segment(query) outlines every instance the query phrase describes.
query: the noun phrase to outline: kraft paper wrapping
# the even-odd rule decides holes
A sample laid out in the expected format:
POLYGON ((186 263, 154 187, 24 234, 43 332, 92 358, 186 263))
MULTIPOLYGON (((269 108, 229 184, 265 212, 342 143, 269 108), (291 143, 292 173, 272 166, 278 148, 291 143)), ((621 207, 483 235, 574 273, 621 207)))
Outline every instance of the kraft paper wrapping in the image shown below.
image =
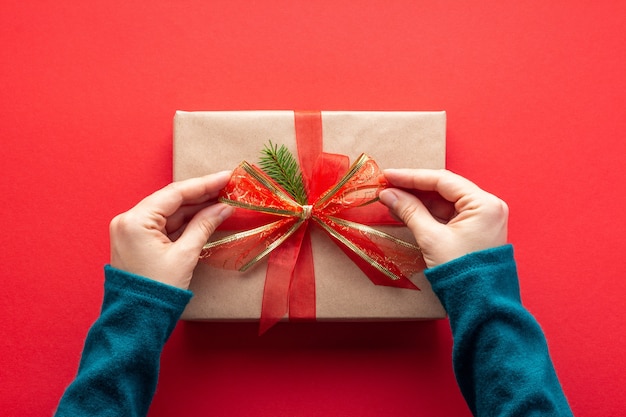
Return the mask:
MULTIPOLYGON (((293 111, 241 111, 191 112, 177 111, 174 120, 174 180, 180 180, 234 168, 243 160, 256 164, 262 150, 269 140, 278 145, 284 144, 297 156, 293 111)), ((316 289, 316 317, 318 321, 377 320, 410 320, 444 318, 446 313, 423 274, 417 274, 411 279, 422 291, 374 285, 320 229, 312 227, 312 236, 316 289)), ((367 153, 383 168, 445 168, 445 136, 446 112, 374 112, 322 111, 323 151, 348 155, 352 163, 361 153, 367 153)), ((244 273, 213 268, 200 262, 194 273, 189 289, 195 294, 181 318, 188 320, 237 321, 256 321, 260 315, 267 262, 265 259, 244 273)), ((406 228, 380 228, 413 243, 414 239, 406 228)))

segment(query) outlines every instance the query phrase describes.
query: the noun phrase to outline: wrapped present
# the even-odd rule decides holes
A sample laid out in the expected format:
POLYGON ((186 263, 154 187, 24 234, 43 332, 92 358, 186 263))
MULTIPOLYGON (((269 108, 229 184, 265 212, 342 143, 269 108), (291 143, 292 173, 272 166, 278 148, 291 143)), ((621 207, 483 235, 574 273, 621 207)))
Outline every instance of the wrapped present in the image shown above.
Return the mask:
MULTIPOLYGON (((352 247, 351 239, 358 239, 357 232, 346 238, 333 236, 333 228, 346 229, 345 224, 338 225, 335 220, 321 220, 329 209, 311 201, 305 209, 296 204, 292 210, 305 226, 285 240, 285 247, 247 263, 243 272, 200 262, 194 273, 190 288, 195 295, 182 316, 186 320, 240 321, 261 320, 262 332, 278 320, 290 318, 342 321, 405 320, 444 318, 445 311, 422 273, 408 269, 407 277, 386 273, 395 266, 376 261, 365 251, 352 247), (282 258, 290 251, 290 266, 282 266, 282 258), (295 268, 292 276, 284 272, 295 268), (312 209, 314 221, 308 222, 312 209)), ((174 117, 174 179, 179 180, 234 168, 246 187, 258 187, 258 182, 248 182, 261 151, 270 142, 286 146, 299 159, 309 187, 319 188, 319 184, 354 181, 355 172, 347 175, 345 160, 356 161, 352 167, 367 172, 372 190, 384 187, 384 178, 377 168, 443 168, 445 164, 445 112, 343 112, 243 111, 179 112, 174 117), (320 168, 320 161, 329 159, 324 168, 320 168), (250 163, 240 167, 242 160, 250 163), (370 156, 359 157, 364 152, 370 156)), ((356 230, 379 230, 385 245, 399 257, 403 250, 393 251, 397 241, 408 242, 408 247, 416 244, 413 237, 405 226, 382 221, 375 213, 386 212, 380 203, 374 202, 349 219, 356 230)), ((250 231, 252 227, 241 208, 212 239, 218 241, 239 231, 250 231)), ((265 255, 264 250, 270 243, 261 241, 252 246, 248 238, 248 250, 265 255)), ((229 196, 246 194, 232 192, 240 185, 230 184, 229 196)), ((317 190, 315 198, 324 198, 322 190, 317 190)), ((263 192, 275 192, 271 184, 263 192)), ((234 247, 232 260, 239 256, 234 247)), ((232 267, 238 262, 223 261, 232 267)), ((343 192, 340 185, 334 192, 343 192)), ((415 258, 417 267, 422 259, 415 258)))

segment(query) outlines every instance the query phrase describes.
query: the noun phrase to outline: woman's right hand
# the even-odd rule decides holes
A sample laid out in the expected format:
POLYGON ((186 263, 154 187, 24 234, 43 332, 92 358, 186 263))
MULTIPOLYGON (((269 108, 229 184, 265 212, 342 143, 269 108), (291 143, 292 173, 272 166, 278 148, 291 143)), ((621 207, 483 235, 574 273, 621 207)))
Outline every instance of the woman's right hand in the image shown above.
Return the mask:
POLYGON ((500 246, 507 242, 508 207, 504 201, 481 189, 470 181, 458 175, 446 170, 412 169, 386 169, 383 173, 393 188, 388 188, 380 192, 380 201, 412 231, 424 257, 427 266, 431 268, 472 252, 500 246))

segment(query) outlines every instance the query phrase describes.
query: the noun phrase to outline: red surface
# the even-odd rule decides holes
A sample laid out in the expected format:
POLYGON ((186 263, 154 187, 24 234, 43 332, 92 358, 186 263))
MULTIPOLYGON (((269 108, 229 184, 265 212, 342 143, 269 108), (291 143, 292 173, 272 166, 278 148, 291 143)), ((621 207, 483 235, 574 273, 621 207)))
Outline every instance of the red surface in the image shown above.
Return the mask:
MULTIPOLYGON (((2 151, 0 170, 1 217, 4 221, 1 256, 3 289, 0 293, 0 401, 4 416, 48 416, 75 373, 87 328, 98 314, 102 293, 102 265, 108 261, 108 222, 111 217, 171 180, 172 119, 175 109, 313 109, 448 110, 448 166, 504 198, 511 207, 510 234, 519 262, 523 300, 544 327, 562 383, 576 415, 615 416, 626 414, 626 353, 622 339, 626 331, 624 240, 626 125, 626 6, 624 2, 481 2, 465 5, 457 1, 304 2, 192 1, 180 2, 35 2, 0 5, 0 132, 2 151)), ((159 388, 149 415, 284 416, 470 415, 455 384, 450 364, 451 339, 447 321, 422 323, 280 325, 262 338, 256 337, 256 325, 180 324, 165 348, 159 388)))

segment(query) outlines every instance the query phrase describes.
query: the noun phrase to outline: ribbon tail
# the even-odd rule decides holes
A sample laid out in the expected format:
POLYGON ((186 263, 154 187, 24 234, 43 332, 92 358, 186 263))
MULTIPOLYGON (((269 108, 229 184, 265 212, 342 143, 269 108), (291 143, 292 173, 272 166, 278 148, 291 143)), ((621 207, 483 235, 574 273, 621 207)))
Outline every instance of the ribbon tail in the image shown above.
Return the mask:
POLYGON ((259 335, 263 334, 272 327, 284 318, 289 310, 290 289, 299 253, 304 239, 306 228, 301 226, 292 236, 270 254, 266 276, 260 320, 259 335))
POLYGON ((314 320, 316 316, 315 287, 315 277, 311 239, 309 229, 306 228, 297 260, 290 289, 289 308, 289 314, 290 320, 314 320))
POLYGON ((387 286, 391 286, 396 288, 400 288, 420 291, 421 289, 406 277, 402 277, 399 279, 391 282, 388 277, 369 263, 360 257, 354 252, 335 239, 333 239, 334 243, 339 247, 354 264, 358 266, 361 271, 367 276, 370 281, 376 285, 387 286))

